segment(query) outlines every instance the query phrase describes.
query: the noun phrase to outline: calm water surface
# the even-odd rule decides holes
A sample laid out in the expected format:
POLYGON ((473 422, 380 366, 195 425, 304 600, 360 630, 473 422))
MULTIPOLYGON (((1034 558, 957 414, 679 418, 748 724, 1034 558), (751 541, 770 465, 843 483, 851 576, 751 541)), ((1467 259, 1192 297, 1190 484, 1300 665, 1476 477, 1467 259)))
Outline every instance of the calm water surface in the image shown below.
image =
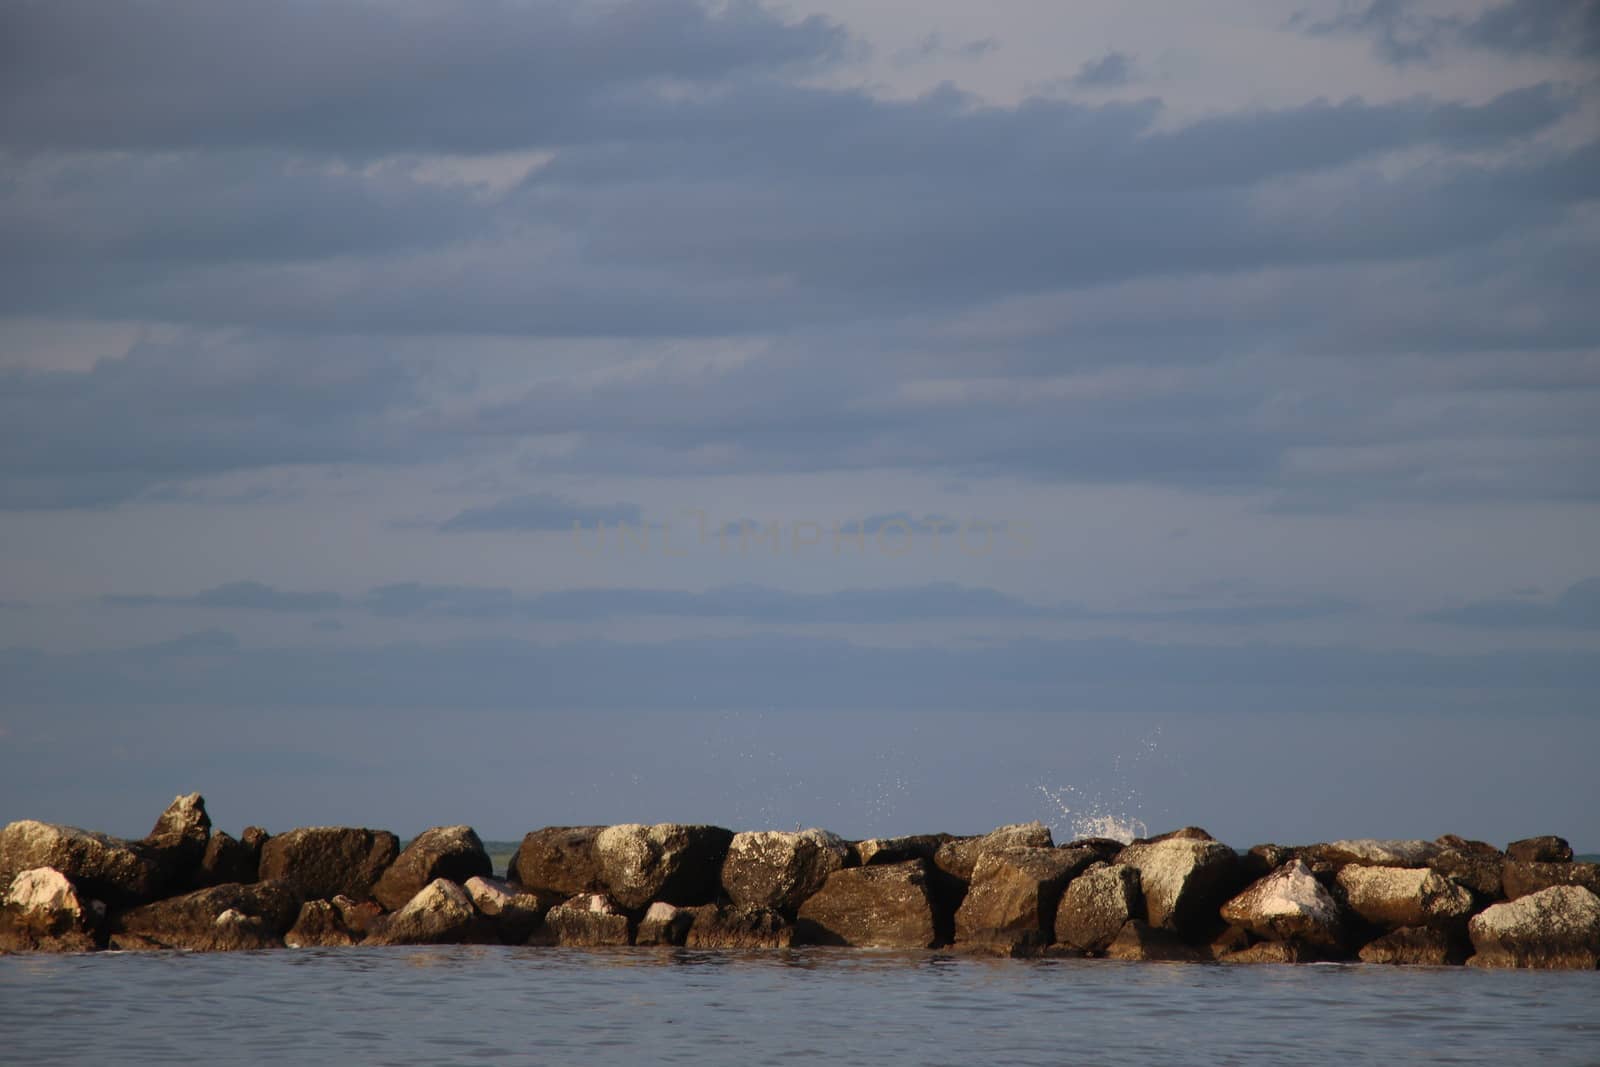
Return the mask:
POLYGON ((426 947, 196 955, 152 954, 0 958, 0 1063, 501 1064, 688 1063, 1057 1064, 1407 1063, 1600 1064, 1600 973, 1549 973, 1331 966, 1196 966, 1080 961, 1010 961, 817 950, 765 955, 426 947))

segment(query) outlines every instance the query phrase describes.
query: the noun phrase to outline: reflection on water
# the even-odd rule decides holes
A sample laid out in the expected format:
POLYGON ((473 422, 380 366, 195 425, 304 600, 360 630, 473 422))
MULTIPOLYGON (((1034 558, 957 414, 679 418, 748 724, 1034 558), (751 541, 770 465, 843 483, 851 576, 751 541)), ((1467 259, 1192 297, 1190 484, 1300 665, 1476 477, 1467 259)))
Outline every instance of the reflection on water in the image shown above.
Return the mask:
POLYGON ((310 950, 208 955, 109 953, 90 957, 0 957, 0 1061, 8 1063, 672 1063, 746 1064, 810 1060, 896 1064, 1005 1062, 1012 1063, 1383 1063, 1406 1062, 1587 1064, 1600 1063, 1600 973, 1491 972, 1350 965, 1228 967, 1077 961, 1010 961, 937 954, 812 949, 757 953, 630 949, 589 950, 455 948, 310 950))

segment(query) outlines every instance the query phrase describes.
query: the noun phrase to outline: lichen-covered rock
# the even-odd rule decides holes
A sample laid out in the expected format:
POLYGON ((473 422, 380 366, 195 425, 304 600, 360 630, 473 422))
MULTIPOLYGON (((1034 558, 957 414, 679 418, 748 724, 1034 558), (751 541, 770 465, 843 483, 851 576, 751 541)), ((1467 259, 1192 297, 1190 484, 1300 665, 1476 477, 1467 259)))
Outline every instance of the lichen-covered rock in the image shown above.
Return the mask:
POLYGON ((869 839, 855 843, 860 865, 891 865, 916 860, 931 861, 942 846, 955 839, 950 834, 929 834, 869 839))
POLYGON ((45 867, 56 870, 73 883, 82 897, 102 900, 113 906, 132 904, 152 899, 161 889, 165 873, 154 857, 141 846, 113 837, 66 826, 22 819, 0 829, 0 893, 8 889, 14 877, 23 871, 45 867))
POLYGON ((789 948, 794 942, 794 928, 783 915, 774 909, 757 905, 724 905, 710 904, 693 908, 694 919, 685 940, 685 948, 704 950, 760 950, 789 948))
POLYGON ((933 947, 937 940, 933 899, 925 860, 917 859, 895 864, 877 864, 833 871, 820 891, 808 898, 800 908, 794 930, 797 941, 815 944, 912 949, 933 947))
POLYGON ((1239 885, 1238 861, 1233 849, 1213 840, 1189 838, 1170 838, 1165 840, 1131 844, 1119 854, 1118 861, 1139 871, 1149 925, 1169 929, 1202 931, 1215 925, 1219 907, 1235 893, 1239 885))
POLYGON ((1339 944, 1343 933, 1343 921, 1339 905, 1302 860, 1294 859, 1276 871, 1257 881, 1221 908, 1222 918, 1262 938, 1329 947, 1339 944))
POLYGON ((476 876, 467 880, 463 886, 479 912, 491 921, 501 942, 505 944, 525 944, 538 929, 548 911, 562 903, 562 899, 550 893, 529 891, 509 883, 488 877, 476 876))
POLYGON ((356 944, 359 939, 345 924, 339 909, 331 900, 314 900, 304 903, 293 926, 283 937, 284 944, 290 948, 331 947, 342 947, 356 944))
POLYGON ((1442 930, 1430 927, 1408 926, 1391 931, 1362 947, 1358 957, 1367 964, 1441 966, 1461 963, 1465 955, 1458 940, 1442 930))
POLYGON ((655 900, 687 907, 710 902, 717 893, 722 866, 734 835, 730 830, 708 825, 659 824, 654 825, 622 824, 603 829, 594 840, 594 857, 599 876, 609 895, 625 908, 638 909, 655 900))
POLYGON ((1570 862, 1573 858, 1573 851, 1569 843, 1563 838, 1552 835, 1545 835, 1514 841, 1507 846, 1505 853, 1509 859, 1525 863, 1561 863, 1570 862))
POLYGON ((1312 846, 1300 851, 1303 858, 1308 860, 1319 859, 1338 866, 1349 865, 1396 867, 1424 867, 1441 849, 1435 842, 1420 840, 1375 839, 1353 839, 1312 846))
POLYGON ((1600 963, 1600 897, 1582 886, 1564 885, 1547 888, 1512 901, 1494 905, 1470 919, 1468 929, 1476 953, 1467 962, 1471 966, 1499 968, 1579 969, 1594 970, 1600 963))
POLYGON ((429 829, 417 836, 383 872, 372 888, 371 896, 390 911, 401 909, 431 882, 441 878, 460 885, 472 877, 493 875, 492 863, 479 837, 470 826, 456 825, 429 829))
POLYGON ((1351 865, 1339 870, 1337 881, 1348 907, 1364 921, 1377 927, 1391 929, 1409 926, 1458 927, 1474 909, 1471 892, 1429 868, 1351 865))
POLYGON ((934 862, 939 869, 964 882, 970 881, 979 860, 984 853, 998 849, 1012 847, 1051 848, 1054 844, 1051 832, 1043 823, 1035 822, 1003 826, 981 836, 952 839, 943 844, 935 853, 934 862))
POLYGON ((374 926, 365 943, 375 945, 474 944, 495 943, 498 939, 480 915, 462 887, 447 879, 440 878, 432 881, 399 910, 374 926))
POLYGON ((200 885, 205 886, 234 883, 249 883, 257 880, 259 868, 259 849, 254 849, 224 832, 218 831, 211 835, 201 861, 197 878, 200 885))
POLYGON ((360 901, 370 897, 374 885, 399 854, 398 839, 391 832, 349 827, 311 827, 294 829, 268 839, 262 847, 259 865, 259 877, 263 880, 279 880, 290 886, 305 899, 328 899, 341 894, 360 901))
POLYGON ((1093 849, 1058 849, 1051 847, 1010 847, 984 851, 973 871, 968 892, 955 918, 956 945, 1015 951, 1041 947, 1052 941, 1059 900, 1068 883, 1098 858, 1093 849))
POLYGON ((721 884, 734 904, 771 908, 791 917, 809 896, 820 890, 832 873, 847 866, 851 858, 850 847, 841 837, 825 830, 809 829, 795 832, 767 831, 738 833, 732 838, 721 872, 721 884))
POLYGON ((71 952, 90 951, 97 947, 97 932, 103 920, 103 905, 97 910, 94 902, 84 902, 68 879, 60 871, 45 867, 19 872, 0 901, 0 951, 21 952, 71 952))
POLYGON ((1586 888, 1600 895, 1600 864, 1584 862, 1528 862, 1508 860, 1502 868, 1503 889, 1507 900, 1513 900, 1557 885, 1574 885, 1586 888))
POLYGON ((159 818, 142 843, 156 852, 179 880, 190 880, 205 853, 210 838, 211 822, 205 808, 204 798, 198 793, 177 796, 159 818))
POLYGON ((1103 953, 1129 921, 1144 916, 1144 905, 1138 869, 1124 864, 1096 862, 1068 883, 1057 908, 1054 931, 1055 941, 1069 948, 1088 953, 1103 953))
POLYGON ((594 854, 594 841, 605 827, 597 826, 549 827, 527 833, 510 861, 508 879, 526 889, 557 894, 564 899, 601 889, 603 885, 594 854))
POLYGON ((692 910, 664 902, 657 902, 650 905, 638 926, 635 937, 635 944, 641 946, 683 946, 695 916, 692 910))
POLYGON ((1106 949, 1106 956, 1111 959, 1127 961, 1172 962, 1195 962, 1208 961, 1212 958, 1210 953, 1185 943, 1169 930, 1152 927, 1144 921, 1135 919, 1128 922, 1106 949))
POLYGON ((536 943, 575 947, 627 946, 631 941, 628 917, 617 904, 604 894, 589 893, 576 895, 547 912, 542 928, 534 935, 536 943))
POLYGON ((292 888, 282 882, 268 881, 246 885, 231 884, 209 887, 137 907, 112 917, 113 945, 155 947, 201 951, 272 947, 280 944, 281 935, 292 927, 299 913, 300 901, 292 888), (248 922, 233 918, 222 921, 225 912, 254 921, 248 922))

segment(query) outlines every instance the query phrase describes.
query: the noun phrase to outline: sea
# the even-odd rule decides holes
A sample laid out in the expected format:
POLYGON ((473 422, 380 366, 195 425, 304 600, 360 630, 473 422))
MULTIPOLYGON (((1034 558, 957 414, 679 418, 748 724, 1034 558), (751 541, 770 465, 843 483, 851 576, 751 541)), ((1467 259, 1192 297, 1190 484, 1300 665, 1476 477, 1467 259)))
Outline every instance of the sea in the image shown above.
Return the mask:
POLYGON ((1349 965, 1226 965, 1126 963, 1101 960, 999 960, 947 954, 808 949, 749 954, 657 949, 576 950, 541 948, 429 947, 208 954, 148 953, 0 957, 0 1064, 693 1064, 1050 1065, 1245 1064, 1600 1064, 1600 972, 1543 972, 1349 965))

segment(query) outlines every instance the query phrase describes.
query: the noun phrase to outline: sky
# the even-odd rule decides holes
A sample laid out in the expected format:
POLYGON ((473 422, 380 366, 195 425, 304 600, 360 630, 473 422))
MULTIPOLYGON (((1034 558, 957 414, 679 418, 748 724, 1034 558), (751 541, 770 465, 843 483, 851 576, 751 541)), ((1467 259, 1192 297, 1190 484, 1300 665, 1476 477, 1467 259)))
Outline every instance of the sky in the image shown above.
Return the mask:
POLYGON ((548 824, 678 820, 874 834, 981 829, 1041 817, 1066 836, 1096 814, 1157 831, 1197 823, 1231 843, 1464 834, 1497 842, 1548 832, 1600 849, 1600 1, 1250 0, 793 1, 246 0, 0 0, 0 821, 32 817, 140 835, 174 793, 202 790, 221 829, 355 823, 409 832, 459 821, 502 839, 548 824))

